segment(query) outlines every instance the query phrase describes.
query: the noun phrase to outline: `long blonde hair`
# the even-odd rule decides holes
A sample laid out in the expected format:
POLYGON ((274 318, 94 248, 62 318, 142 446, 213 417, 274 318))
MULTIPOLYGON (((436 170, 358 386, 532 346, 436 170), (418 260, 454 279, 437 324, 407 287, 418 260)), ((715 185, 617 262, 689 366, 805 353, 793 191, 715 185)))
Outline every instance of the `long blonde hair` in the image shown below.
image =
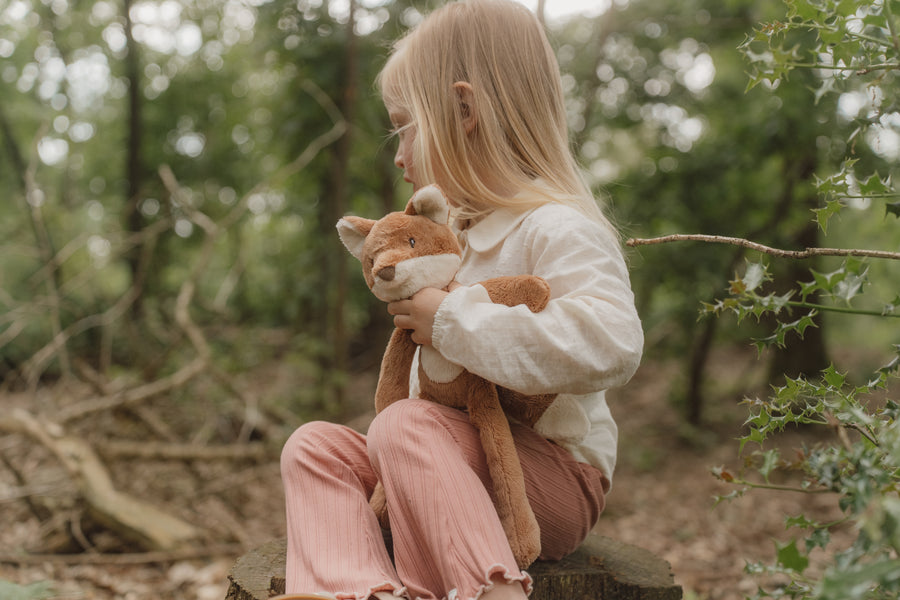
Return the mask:
POLYGON ((461 204, 460 217, 472 217, 498 207, 530 207, 554 201, 570 204, 603 223, 609 225, 584 181, 570 147, 565 103, 558 63, 540 22, 526 7, 510 0, 461 0, 435 10, 396 43, 388 61, 376 80, 386 106, 400 107, 409 114, 416 132, 413 153, 417 168, 430 183, 439 179, 447 194, 461 204), (475 129, 466 132, 466 109, 453 85, 459 82, 469 83, 474 93, 475 129), (516 197, 501 194, 491 182, 501 182, 505 188, 530 192, 516 197))

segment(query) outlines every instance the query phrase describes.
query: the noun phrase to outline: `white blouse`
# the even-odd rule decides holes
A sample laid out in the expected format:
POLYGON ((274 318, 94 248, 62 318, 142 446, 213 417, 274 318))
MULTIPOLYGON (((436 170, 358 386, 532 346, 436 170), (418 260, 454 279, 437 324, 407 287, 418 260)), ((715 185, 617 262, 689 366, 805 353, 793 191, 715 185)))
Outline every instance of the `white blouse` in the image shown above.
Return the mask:
POLYGON ((616 460, 617 429, 606 402, 604 390, 625 384, 637 369, 642 352, 643 335, 621 249, 614 233, 570 206, 552 203, 522 213, 500 208, 458 234, 463 250, 462 265, 456 280, 463 285, 444 298, 434 319, 432 345, 448 360, 499 385, 528 394, 556 393, 560 395, 534 427, 540 434, 567 449, 578 460, 599 468, 611 482, 616 460), (523 305, 512 307, 493 304, 479 281, 494 277, 530 273, 544 278, 551 288, 551 300, 543 312, 532 313, 523 305))

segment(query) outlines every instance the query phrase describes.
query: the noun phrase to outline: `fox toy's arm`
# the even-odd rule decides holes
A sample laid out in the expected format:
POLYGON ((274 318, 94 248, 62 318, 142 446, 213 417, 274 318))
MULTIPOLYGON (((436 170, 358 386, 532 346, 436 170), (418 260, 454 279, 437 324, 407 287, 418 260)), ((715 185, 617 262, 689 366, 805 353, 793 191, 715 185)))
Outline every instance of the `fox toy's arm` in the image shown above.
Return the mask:
POLYGON ((383 356, 375 398, 375 404, 376 412, 380 412, 393 402, 409 397, 409 382, 413 359, 417 346, 412 340, 410 331, 397 328, 393 333, 383 356))
POLYGON ((551 296, 550 287, 544 279, 531 275, 518 275, 498 277, 479 282, 487 291, 492 303, 510 306, 524 304, 533 312, 539 312, 545 308, 551 296))

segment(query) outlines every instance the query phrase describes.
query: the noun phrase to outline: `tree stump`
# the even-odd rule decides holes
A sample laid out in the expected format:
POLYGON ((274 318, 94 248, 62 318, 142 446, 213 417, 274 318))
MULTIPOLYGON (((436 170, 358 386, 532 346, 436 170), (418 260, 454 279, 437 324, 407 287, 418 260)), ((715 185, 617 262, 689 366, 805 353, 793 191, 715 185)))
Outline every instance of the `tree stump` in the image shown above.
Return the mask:
MULTIPOLYGON (((646 550, 597 535, 591 535, 576 552, 560 561, 538 561, 527 570, 534 580, 533 600, 682 600, 682 590, 674 581, 670 564, 646 550)), ((286 539, 276 539, 253 550, 238 559, 228 576, 231 583, 225 600, 264 600, 273 595, 284 593, 286 539)))

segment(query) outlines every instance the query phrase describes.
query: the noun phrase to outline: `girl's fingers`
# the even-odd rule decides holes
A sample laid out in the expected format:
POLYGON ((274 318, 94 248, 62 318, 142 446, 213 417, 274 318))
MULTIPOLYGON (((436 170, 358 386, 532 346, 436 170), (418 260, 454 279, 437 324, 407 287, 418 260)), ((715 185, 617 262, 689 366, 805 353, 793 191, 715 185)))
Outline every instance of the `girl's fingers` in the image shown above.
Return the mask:
POLYGON ((411 304, 412 304, 410 300, 399 300, 401 301, 390 302, 387 306, 388 313, 394 315, 409 315, 411 311, 411 304))

